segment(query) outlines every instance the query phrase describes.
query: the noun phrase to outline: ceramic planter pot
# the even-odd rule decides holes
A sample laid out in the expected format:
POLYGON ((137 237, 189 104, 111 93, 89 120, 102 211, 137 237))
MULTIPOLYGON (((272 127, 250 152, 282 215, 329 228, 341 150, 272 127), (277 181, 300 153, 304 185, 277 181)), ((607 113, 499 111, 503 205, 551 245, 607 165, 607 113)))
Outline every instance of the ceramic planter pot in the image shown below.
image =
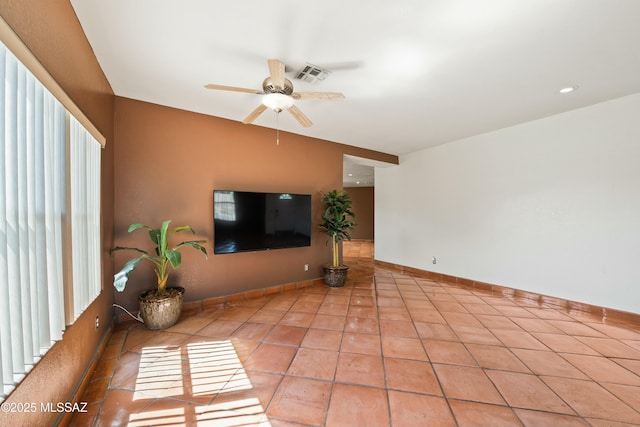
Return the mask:
POLYGON ((156 290, 144 291, 138 298, 140 310, 140 316, 144 322, 148 329, 154 330, 163 329, 173 326, 178 320, 182 311, 184 288, 180 287, 167 288, 167 294, 161 297, 155 295, 156 290))
POLYGON ((324 281, 327 286, 332 287, 343 287, 345 284, 349 267, 345 265, 341 265, 337 267, 335 267, 328 265, 323 265, 324 275, 324 281))

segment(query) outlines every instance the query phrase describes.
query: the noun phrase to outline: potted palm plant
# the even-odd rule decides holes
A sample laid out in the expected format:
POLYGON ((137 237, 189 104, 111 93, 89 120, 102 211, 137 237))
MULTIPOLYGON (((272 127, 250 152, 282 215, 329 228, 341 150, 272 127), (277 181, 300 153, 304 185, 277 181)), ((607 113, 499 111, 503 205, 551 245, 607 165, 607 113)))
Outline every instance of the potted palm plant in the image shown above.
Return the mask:
POLYGON ((148 260, 154 265, 154 269, 157 279, 157 288, 143 292, 138 298, 140 309, 139 317, 149 329, 165 329, 176 323, 181 313, 184 289, 180 287, 167 287, 167 282, 169 275, 170 269, 176 270, 182 265, 182 255, 180 249, 186 247, 191 247, 202 252, 206 259, 208 255, 205 246, 206 240, 200 240, 184 241, 171 248, 169 246, 169 239, 173 234, 181 232, 196 232, 189 226, 181 226, 169 229, 170 219, 162 223, 161 227, 156 229, 146 225, 137 223, 131 224, 128 229, 130 233, 138 229, 146 229, 152 242, 155 246, 155 253, 150 253, 143 249, 132 247, 115 247, 111 250, 112 254, 117 251, 124 250, 136 252, 140 255, 127 261, 123 268, 114 275, 114 286, 120 293, 124 290, 130 275, 142 260, 148 260))
POLYGON ((347 276, 348 270, 348 266, 340 263, 339 248, 339 242, 345 239, 351 240, 349 232, 357 224, 351 220, 356 216, 351 210, 352 202, 349 195, 343 191, 338 190, 334 190, 328 193, 322 193, 321 203, 325 204, 325 209, 322 215, 322 221, 318 226, 331 238, 332 248, 332 264, 323 266, 325 283, 331 287, 340 287, 344 286, 347 276))

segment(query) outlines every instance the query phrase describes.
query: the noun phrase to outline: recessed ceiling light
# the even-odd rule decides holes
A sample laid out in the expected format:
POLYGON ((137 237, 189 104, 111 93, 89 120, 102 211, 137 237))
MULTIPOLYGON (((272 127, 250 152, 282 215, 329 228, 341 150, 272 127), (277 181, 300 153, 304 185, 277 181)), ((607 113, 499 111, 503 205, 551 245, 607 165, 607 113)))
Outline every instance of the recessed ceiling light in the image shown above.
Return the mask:
POLYGON ((559 90, 559 91, 561 94, 565 94, 570 93, 578 89, 578 86, 571 86, 569 87, 565 87, 559 90))

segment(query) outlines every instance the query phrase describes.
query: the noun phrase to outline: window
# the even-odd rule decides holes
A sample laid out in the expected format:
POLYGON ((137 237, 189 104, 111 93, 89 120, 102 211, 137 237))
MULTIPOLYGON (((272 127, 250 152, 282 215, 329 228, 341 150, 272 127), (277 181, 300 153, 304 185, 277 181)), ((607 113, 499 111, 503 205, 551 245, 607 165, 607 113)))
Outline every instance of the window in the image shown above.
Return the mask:
MULTIPOLYGON (((100 238, 100 142, 85 127, 86 118, 81 116, 82 124, 69 110, 80 116, 79 111, 60 91, 59 87, 52 90, 41 83, 41 76, 36 77, 6 45, 0 42, 0 340, 0 379, 4 388, 0 391, 0 402, 4 399, 57 340, 61 340, 65 325, 73 323, 101 291, 100 238)), ((5 42, 7 35, 6 24, 3 20, 0 24, 0 38, 5 42)), ((8 44, 17 42, 12 38, 8 44)))
POLYGON ((101 289, 100 240, 100 172, 101 146, 77 120, 70 116, 70 181, 72 253, 73 279, 73 321, 79 316, 99 294, 101 289))

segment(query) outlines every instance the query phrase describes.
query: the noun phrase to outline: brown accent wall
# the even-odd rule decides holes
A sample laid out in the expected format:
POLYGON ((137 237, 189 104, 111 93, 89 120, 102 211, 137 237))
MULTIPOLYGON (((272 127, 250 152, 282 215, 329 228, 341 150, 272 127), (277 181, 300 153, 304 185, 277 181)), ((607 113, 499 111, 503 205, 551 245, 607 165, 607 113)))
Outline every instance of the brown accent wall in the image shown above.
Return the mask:
MULTIPOLYGON (((113 243, 113 93, 97 61, 68 0, 0 0, 0 15, 14 30, 54 78, 107 139, 107 145, 102 154, 102 201, 103 291, 98 298, 63 335, 63 339, 57 343, 53 347, 32 370, 7 399, 8 403, 36 402, 39 407, 40 402, 65 402, 71 398, 94 358, 103 339, 107 334, 113 318, 111 278, 113 274, 113 265, 107 250, 113 243), (95 329, 95 316, 101 317, 100 329, 95 329)), ((53 413, 38 412, 15 414, 0 412, 0 425, 22 426, 35 426, 54 425, 61 415, 53 413)))
POLYGON ((344 189, 351 197, 352 203, 353 201, 352 209, 356 216, 355 221, 357 224, 351 234, 352 239, 374 240, 374 187, 349 187, 344 189))
MULTIPOLYGON (((274 130, 124 98, 116 97, 115 208, 115 244, 126 246, 148 245, 148 236, 142 231, 127 234, 127 227, 135 221, 158 227, 163 220, 171 219, 173 225, 190 225, 199 233, 194 237, 208 239, 209 260, 205 260, 200 253, 188 248, 183 252, 183 267, 169 277, 169 284, 178 284, 186 288, 185 301, 194 301, 256 289, 309 280, 321 277, 321 265, 330 260, 330 248, 325 244, 326 236, 317 229, 322 208, 319 202, 320 192, 342 187, 342 166, 344 153, 397 164, 398 157, 288 133, 281 132, 278 146, 274 130), (313 195, 312 238, 310 247, 233 254, 213 255, 213 189, 300 193, 313 195), (309 271, 304 272, 304 264, 309 264, 309 271)), ((131 274, 130 283, 123 293, 116 294, 116 301, 129 309, 137 310, 136 297, 142 291, 156 285, 150 264, 131 274)), ((121 267, 130 256, 120 252, 115 259, 116 267, 121 267)))
MULTIPOLYGON (((155 222, 167 218, 194 226, 207 240, 212 238, 212 189, 217 188, 297 192, 313 194, 316 202, 318 191, 341 187, 342 155, 347 154, 398 164, 397 157, 348 146, 282 133, 280 146, 276 146, 274 131, 215 118, 115 97, 97 61, 68 0, 0 0, 0 15, 14 30, 59 84, 108 140, 102 155, 102 205, 103 291, 97 299, 79 318, 6 399, 7 403, 44 402, 66 402, 74 396, 90 369, 112 323, 114 295, 112 284, 114 262, 108 254, 109 247, 131 241, 125 229, 133 221, 155 222), (100 317, 100 329, 95 329, 95 317, 100 317)), ((291 282, 296 282, 319 276, 319 265, 330 257, 323 236, 315 232, 310 248, 211 257, 207 262, 194 253, 185 253, 185 268, 176 276, 187 288, 187 301, 291 282), (310 263, 311 271, 304 274, 303 263, 310 263)), ((55 425, 62 419, 59 414, 38 412, 14 414, 0 412, 0 425, 22 426, 55 425)), ((118 301, 135 310, 136 291, 147 287, 144 277, 152 273, 148 270, 136 275, 126 293, 117 295, 118 301)), ((314 210, 314 221, 318 220, 319 212, 314 210)))

